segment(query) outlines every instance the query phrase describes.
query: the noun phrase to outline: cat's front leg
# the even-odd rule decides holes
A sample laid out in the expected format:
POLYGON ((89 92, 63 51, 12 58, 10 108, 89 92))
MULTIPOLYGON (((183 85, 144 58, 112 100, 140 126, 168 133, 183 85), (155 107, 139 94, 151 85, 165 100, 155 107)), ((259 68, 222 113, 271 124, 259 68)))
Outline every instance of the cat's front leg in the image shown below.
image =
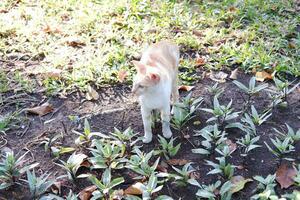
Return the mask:
POLYGON ((168 103, 161 111, 162 127, 163 136, 166 138, 170 138, 172 135, 172 133, 170 127, 170 106, 168 103))
POLYGON ((151 123, 152 125, 151 118, 151 109, 146 108, 143 106, 141 106, 141 110, 143 122, 144 130, 144 134, 143 143, 150 143, 152 140, 152 134, 151 123))

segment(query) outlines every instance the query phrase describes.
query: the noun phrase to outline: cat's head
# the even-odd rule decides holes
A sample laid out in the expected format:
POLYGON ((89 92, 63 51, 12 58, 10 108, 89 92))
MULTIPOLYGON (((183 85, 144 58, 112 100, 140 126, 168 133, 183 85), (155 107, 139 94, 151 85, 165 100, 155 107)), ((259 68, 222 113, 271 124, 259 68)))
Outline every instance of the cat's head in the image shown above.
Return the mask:
POLYGON ((138 61, 132 61, 132 62, 136 68, 137 72, 133 80, 132 92, 138 96, 144 94, 150 88, 156 85, 160 82, 160 76, 158 71, 157 68, 149 65, 146 65, 138 61))

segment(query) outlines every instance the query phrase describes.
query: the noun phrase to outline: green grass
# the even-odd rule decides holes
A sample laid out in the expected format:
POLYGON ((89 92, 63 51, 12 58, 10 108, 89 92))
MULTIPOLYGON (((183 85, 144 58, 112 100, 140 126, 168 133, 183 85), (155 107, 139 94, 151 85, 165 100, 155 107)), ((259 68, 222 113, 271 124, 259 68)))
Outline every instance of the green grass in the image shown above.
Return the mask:
MULTIPOLYGON (((276 69, 282 75, 289 74, 300 76, 300 59, 299 55, 300 33, 296 31, 296 25, 300 23, 300 17, 297 13, 295 2, 291 0, 254 0, 240 1, 236 0, 214 1, 176 1, 158 0, 154 1, 98 0, 66 0, 62 1, 50 0, 23 0, 16 4, 14 0, 5 0, 0 2, 0 56, 5 60, 10 60, 12 54, 23 55, 24 63, 39 60, 39 64, 34 68, 25 68, 20 75, 22 81, 28 80, 30 86, 37 80, 52 93, 77 89, 85 90, 90 83, 99 86, 106 84, 113 84, 118 82, 118 70, 125 70, 129 72, 128 82, 130 82, 134 70, 130 62, 137 55, 150 43, 164 39, 172 40, 181 46, 182 53, 195 52, 208 58, 204 68, 218 70, 239 66, 247 72, 254 68, 259 70, 266 69, 276 69), (48 75, 56 69, 60 70, 58 76, 48 75), (201 32, 200 36, 195 31, 201 32), (33 72, 34 76, 30 76, 33 72)), ((184 72, 180 74, 183 81, 191 83, 198 77, 191 77, 195 69, 195 58, 185 56, 181 63, 184 72)), ((13 85, 7 82, 0 71, 0 90, 6 90, 13 85)), ((27 88, 30 92, 33 88, 27 88)))

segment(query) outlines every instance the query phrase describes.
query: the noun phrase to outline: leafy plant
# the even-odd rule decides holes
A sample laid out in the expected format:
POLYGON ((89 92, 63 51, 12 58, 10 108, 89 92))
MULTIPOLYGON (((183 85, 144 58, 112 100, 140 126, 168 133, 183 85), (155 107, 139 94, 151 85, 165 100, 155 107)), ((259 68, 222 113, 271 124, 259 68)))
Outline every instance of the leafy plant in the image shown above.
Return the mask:
MULTIPOLYGON (((156 173, 152 173, 146 185, 140 183, 137 185, 140 191, 142 191, 142 199, 148 200, 152 199, 153 194, 154 194, 160 191, 163 187, 163 185, 158 186, 158 180, 156 175, 154 174, 156 173)), ((168 196, 167 198, 169 198, 168 196)))
POLYGON ((276 185, 275 180, 276 176, 274 175, 269 175, 265 178, 261 176, 257 176, 253 177, 259 183, 256 189, 256 193, 258 193, 251 197, 251 199, 270 199, 275 198, 277 197, 275 191, 275 187, 276 185))
POLYGON ((248 134, 252 135, 253 136, 257 134, 256 127, 254 123, 252 118, 246 113, 245 113, 243 118, 240 120, 245 124, 241 126, 240 129, 244 131, 248 134))
POLYGON ((291 138, 288 137, 283 140, 281 140, 276 137, 275 140, 271 138, 271 141, 274 146, 274 148, 271 148, 265 141, 265 144, 269 150, 271 152, 279 159, 279 163, 281 163, 282 159, 293 161, 293 160, 294 159, 290 158, 283 157, 287 154, 294 151, 295 149, 294 147, 291 143, 291 138))
POLYGON ((102 176, 101 180, 99 180, 94 176, 89 176, 89 180, 97 187, 97 190, 92 193, 93 197, 90 199, 93 200, 102 199, 109 200, 111 199, 111 195, 113 192, 113 188, 119 185, 124 182, 124 178, 123 177, 119 177, 114 179, 113 180, 111 176, 111 172, 110 168, 107 168, 102 175, 102 176))
POLYGON ((224 91, 224 89, 219 87, 218 86, 218 82, 216 82, 213 86, 209 87, 211 86, 208 86, 208 92, 210 93, 210 97, 212 105, 213 105, 214 96, 220 96, 224 91))
POLYGON ((84 154, 79 153, 79 154, 74 153, 68 158, 67 162, 66 162, 62 160, 59 161, 63 164, 56 164, 59 166, 63 168, 67 171, 67 175, 69 179, 73 181, 77 178, 76 175, 77 172, 82 163, 82 162, 88 157, 84 154))
POLYGON ((46 180, 49 178, 50 174, 43 174, 39 177, 37 177, 34 171, 34 169, 32 173, 28 170, 27 173, 27 180, 29 187, 31 195, 31 196, 33 199, 37 199, 43 194, 54 184, 55 180, 46 180))
POLYGON ((245 93, 247 94, 247 99, 244 99, 244 110, 246 110, 248 109, 254 95, 258 94, 261 90, 266 89, 268 86, 268 84, 263 84, 256 86, 256 77, 252 77, 249 82, 249 83, 248 87, 241 83, 241 82, 234 80, 233 83, 240 89, 245 93))
POLYGON ((291 126, 290 127, 287 123, 285 124, 287 128, 287 132, 284 133, 274 128, 274 130, 278 133, 284 138, 291 138, 291 142, 295 144, 296 142, 300 140, 300 129, 299 129, 295 132, 291 126))
POLYGON ((258 136, 251 138, 251 134, 247 133, 249 134, 247 134, 242 138, 241 138, 236 142, 241 145, 241 147, 242 151, 241 156, 246 157, 248 156, 249 152, 257 148, 261 147, 262 146, 255 144, 259 141, 260 137, 261 136, 258 136))
POLYGON ((174 128, 180 131, 185 124, 191 119, 194 117, 194 113, 199 107, 203 101, 203 98, 201 97, 194 99, 192 97, 192 93, 190 93, 185 97, 184 97, 181 103, 174 104, 173 107, 172 111, 173 113, 173 117, 171 121, 174 128))
POLYGON ((94 136, 99 136, 103 138, 107 138, 108 140, 109 136, 107 136, 101 133, 97 132, 91 132, 90 124, 89 123, 87 119, 85 119, 84 122, 84 129, 83 133, 81 133, 77 131, 73 130, 74 133, 80 136, 75 140, 75 144, 80 145, 82 145, 86 143, 90 143, 91 142, 91 138, 94 136))
POLYGON ((116 140, 121 142, 125 147, 127 152, 131 152, 133 146, 140 140, 139 138, 135 139, 134 138, 138 136, 138 133, 134 133, 134 131, 129 127, 124 131, 120 131, 119 129, 115 128, 114 127, 114 132, 111 133, 112 138, 116 140))
POLYGON ((0 163, 0 189, 4 189, 9 187, 15 184, 20 176, 28 170, 33 168, 37 166, 38 164, 39 163, 35 163, 27 166, 21 166, 23 165, 25 161, 24 159, 27 153, 24 154, 18 158, 16 158, 13 152, 6 152, 6 154, 2 155, 2 159, 0 163))
POLYGON ((100 140, 93 140, 92 145, 92 147, 96 147, 94 148, 90 148, 93 157, 88 158, 93 165, 93 168, 98 169, 104 169, 108 167, 112 168, 113 169, 118 169, 123 168, 123 164, 121 163, 125 160, 123 158, 125 150, 125 146, 119 145, 113 142, 109 141, 103 142, 100 140))
POLYGON ((213 125, 215 126, 208 126, 204 128, 199 131, 194 131, 197 133, 193 136, 201 136, 206 139, 200 143, 205 148, 202 148, 192 149, 192 152, 195 153, 206 155, 212 154, 215 150, 215 149, 226 141, 226 132, 222 131, 219 131, 218 128, 217 124, 213 125))
POLYGON ((274 80, 277 91, 278 98, 282 99, 282 101, 288 103, 288 95, 291 93, 299 86, 300 82, 296 84, 291 88, 289 90, 289 86, 292 84, 287 81, 282 81, 279 79, 275 77, 274 76, 274 80))
POLYGON ((126 168, 128 168, 136 172, 137 173, 147 177, 150 177, 155 171, 159 162, 159 158, 157 158, 157 159, 152 166, 149 163, 149 162, 152 157, 154 152, 153 150, 148 153, 141 152, 138 148, 135 148, 134 152, 135 150, 136 155, 132 155, 128 161, 127 160, 127 164, 126 168))
POLYGON ((208 160, 206 161, 207 165, 212 166, 213 168, 213 170, 209 171, 208 174, 221 174, 225 176, 226 178, 230 179, 233 175, 234 174, 234 170, 235 166, 230 164, 231 163, 227 163, 225 157, 218 157, 216 158, 219 162, 220 163, 215 163, 211 161, 208 160))
MULTIPOLYGON (((217 96, 214 96, 213 107, 213 109, 207 108, 202 108, 203 111, 213 114, 213 117, 210 118, 206 121, 209 122, 216 122, 219 126, 221 130, 225 130, 224 129, 227 122, 238 117, 240 112, 233 112, 233 108, 231 108, 232 104, 232 100, 226 105, 228 106, 222 105, 220 105, 219 101, 217 96)), ((232 125, 228 124, 227 125, 231 126, 232 125)))
POLYGON ((230 191, 232 187, 232 183, 229 181, 225 182, 221 187, 221 181, 217 181, 216 183, 208 185, 198 185, 199 188, 196 194, 196 196, 200 197, 201 199, 218 200, 230 200, 232 195, 232 194, 230 191))
POLYGON ((299 164, 297 169, 297 173, 295 177, 294 176, 295 185, 300 186, 300 164, 299 164))
POLYGON ((254 123, 254 124, 259 125, 263 124, 266 120, 267 122, 267 119, 271 117, 272 113, 268 113, 270 112, 268 111, 262 114, 258 114, 258 113, 254 106, 252 104, 251 107, 251 116, 254 123))
POLYGON ((156 153, 162 153, 165 157, 166 159, 170 159, 170 157, 174 157, 180 149, 181 143, 180 143, 175 146, 174 147, 174 142, 176 138, 171 138, 169 142, 163 137, 159 135, 158 134, 159 139, 160 149, 156 151, 158 152, 156 153))
POLYGON ((191 164, 193 163, 187 163, 181 168, 183 169, 179 169, 173 166, 171 167, 179 174, 173 174, 170 176, 176 180, 173 181, 177 184, 176 185, 185 187, 187 184, 188 183, 192 182, 195 180, 192 178, 190 178, 191 173, 195 171, 192 167, 191 164))

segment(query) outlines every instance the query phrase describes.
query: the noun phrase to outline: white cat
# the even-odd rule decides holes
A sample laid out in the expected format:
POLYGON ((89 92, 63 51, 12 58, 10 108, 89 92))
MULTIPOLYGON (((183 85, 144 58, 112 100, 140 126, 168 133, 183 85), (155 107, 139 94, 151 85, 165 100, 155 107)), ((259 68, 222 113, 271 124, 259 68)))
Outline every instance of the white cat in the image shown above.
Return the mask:
POLYGON ((137 73, 133 80, 132 92, 138 96, 141 107, 141 110, 144 128, 144 137, 143 142, 148 143, 152 141, 151 118, 151 112, 155 109, 160 110, 162 122, 162 130, 164 138, 169 138, 173 135, 170 129, 170 114, 171 94, 172 96, 173 103, 177 103, 179 98, 177 82, 178 67, 180 54, 178 46, 166 41, 162 41, 149 47, 143 54, 140 61, 132 61, 137 70, 137 73))

